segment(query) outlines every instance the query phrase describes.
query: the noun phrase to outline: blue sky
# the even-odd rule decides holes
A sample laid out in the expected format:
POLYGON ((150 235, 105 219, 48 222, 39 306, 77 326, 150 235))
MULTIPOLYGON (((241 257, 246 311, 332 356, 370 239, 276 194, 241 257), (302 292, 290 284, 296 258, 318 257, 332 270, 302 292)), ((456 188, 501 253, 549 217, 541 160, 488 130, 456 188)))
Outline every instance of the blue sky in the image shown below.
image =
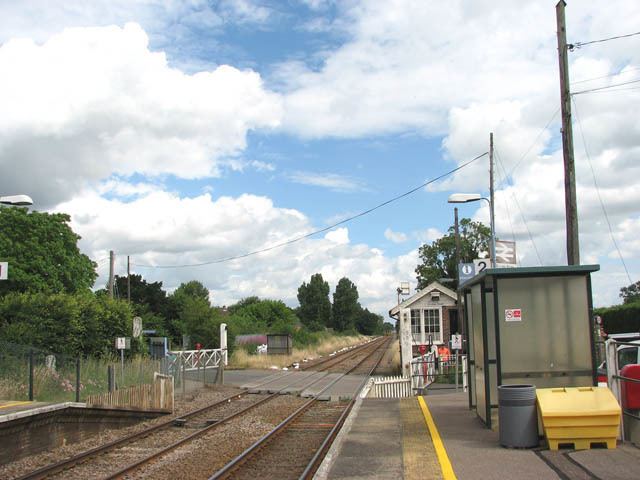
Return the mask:
MULTIPOLYGON (((489 132, 494 131, 497 154, 496 236, 517 241, 521 266, 565 264, 561 153, 554 1, 528 3, 469 1, 438 2, 424 1, 239 0, 51 2, 28 0, 0 4, 0 102, 4 105, 0 126, 0 188, 3 193, 29 193, 40 210, 69 212, 74 230, 82 236, 81 249, 99 263, 99 285, 105 281, 107 251, 116 251, 118 274, 124 274, 126 256, 131 255, 135 271, 171 290, 184 280, 199 279, 210 289, 214 304, 228 304, 248 295, 282 299, 294 307, 297 287, 318 271, 334 286, 343 275, 357 283, 363 305, 383 315, 393 306, 398 282, 415 279, 418 246, 439 237, 452 222, 453 210, 445 201, 455 191, 488 193, 488 162, 486 157, 439 183, 331 231, 281 249, 224 264, 170 269, 148 267, 196 264, 261 249, 321 229, 413 188, 487 151, 489 132)), ((570 55, 572 90, 606 87, 605 91, 575 96, 574 130, 583 263, 601 263, 602 271, 594 276, 595 305, 615 304, 619 288, 637 280, 640 268, 638 162, 640 127, 636 112, 638 92, 633 82, 640 78, 639 37, 584 46, 570 55), (609 232, 601 205, 606 209, 613 229, 609 232)), ((602 5, 571 2, 567 8, 569 41, 588 41, 636 31, 634 1, 619 0, 602 5)), ((488 214, 484 205, 461 206, 459 214, 487 222, 488 214)))

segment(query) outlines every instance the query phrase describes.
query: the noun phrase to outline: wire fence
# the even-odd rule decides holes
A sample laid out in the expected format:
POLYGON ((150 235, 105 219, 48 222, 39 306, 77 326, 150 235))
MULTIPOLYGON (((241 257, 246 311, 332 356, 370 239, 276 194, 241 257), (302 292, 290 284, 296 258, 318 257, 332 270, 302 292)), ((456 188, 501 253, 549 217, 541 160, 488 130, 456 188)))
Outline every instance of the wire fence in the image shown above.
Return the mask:
POLYGON ((154 360, 140 355, 122 360, 116 356, 98 357, 76 357, 47 351, 29 346, 0 341, 0 400, 31 400, 45 402, 83 401, 89 395, 103 393, 120 388, 152 382, 154 372, 162 372, 162 360, 154 360))

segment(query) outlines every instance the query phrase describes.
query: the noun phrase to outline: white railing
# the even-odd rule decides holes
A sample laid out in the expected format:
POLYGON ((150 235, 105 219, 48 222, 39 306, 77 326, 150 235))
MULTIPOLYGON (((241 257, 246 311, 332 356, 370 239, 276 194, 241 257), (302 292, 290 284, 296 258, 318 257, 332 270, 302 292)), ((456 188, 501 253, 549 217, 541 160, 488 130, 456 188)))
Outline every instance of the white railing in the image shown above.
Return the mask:
POLYGON ((193 350, 173 351, 169 352, 170 359, 169 363, 171 367, 176 367, 178 366, 186 371, 197 370, 203 368, 218 368, 222 360, 225 364, 227 361, 227 349, 202 349, 200 350, 193 350))
POLYGON ((411 382, 413 391, 419 394, 435 382, 445 384, 449 384, 457 391, 461 386, 463 391, 467 391, 467 355, 452 354, 444 355, 437 357, 435 352, 431 351, 421 356, 413 358, 411 362, 411 382), (461 385, 458 382, 461 378, 461 385))
POLYGON ((385 377, 373 377, 369 395, 370 398, 404 398, 412 396, 413 394, 411 387, 411 380, 412 379, 400 376, 389 376, 385 377))

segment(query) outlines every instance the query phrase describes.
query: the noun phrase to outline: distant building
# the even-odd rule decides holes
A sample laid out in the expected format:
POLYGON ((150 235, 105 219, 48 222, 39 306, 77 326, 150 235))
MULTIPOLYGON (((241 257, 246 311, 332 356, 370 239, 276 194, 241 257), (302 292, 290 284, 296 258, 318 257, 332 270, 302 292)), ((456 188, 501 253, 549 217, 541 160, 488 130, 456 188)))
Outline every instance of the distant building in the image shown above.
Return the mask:
POLYGON ((456 292, 444 286, 437 282, 433 282, 426 287, 397 305, 388 312, 390 316, 397 319, 399 323, 399 331, 403 371, 404 375, 409 375, 410 363, 412 358, 419 355, 420 344, 428 348, 434 345, 448 345, 452 334, 458 333, 460 329, 457 313, 456 292))

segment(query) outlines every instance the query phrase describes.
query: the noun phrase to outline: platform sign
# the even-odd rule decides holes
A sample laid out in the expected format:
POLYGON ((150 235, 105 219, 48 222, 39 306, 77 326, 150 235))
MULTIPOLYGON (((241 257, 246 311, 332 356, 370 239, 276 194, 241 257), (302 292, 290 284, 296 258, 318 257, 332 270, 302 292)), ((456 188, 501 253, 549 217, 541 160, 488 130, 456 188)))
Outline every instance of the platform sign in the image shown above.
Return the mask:
POLYGON ((495 240, 496 260, 496 265, 502 267, 515 267, 517 263, 516 250, 516 243, 513 241, 499 240, 495 240))
POLYGON ((0 280, 7 280, 8 278, 8 262, 0 262, 0 280))
POLYGON ((475 265, 472 263, 458 263, 458 280, 459 284, 463 283, 475 276, 475 265))
POLYGON ((116 349, 120 350, 124 350, 126 347, 126 338, 124 337, 117 337, 116 340, 116 344, 115 342, 116 349))
POLYGON ((451 336, 451 346, 452 350, 461 350, 462 348, 462 335, 460 334, 455 334, 451 336))
POLYGON ((516 308, 512 309, 505 309, 505 321, 508 322, 518 322, 522 321, 522 310, 519 308, 516 308))

